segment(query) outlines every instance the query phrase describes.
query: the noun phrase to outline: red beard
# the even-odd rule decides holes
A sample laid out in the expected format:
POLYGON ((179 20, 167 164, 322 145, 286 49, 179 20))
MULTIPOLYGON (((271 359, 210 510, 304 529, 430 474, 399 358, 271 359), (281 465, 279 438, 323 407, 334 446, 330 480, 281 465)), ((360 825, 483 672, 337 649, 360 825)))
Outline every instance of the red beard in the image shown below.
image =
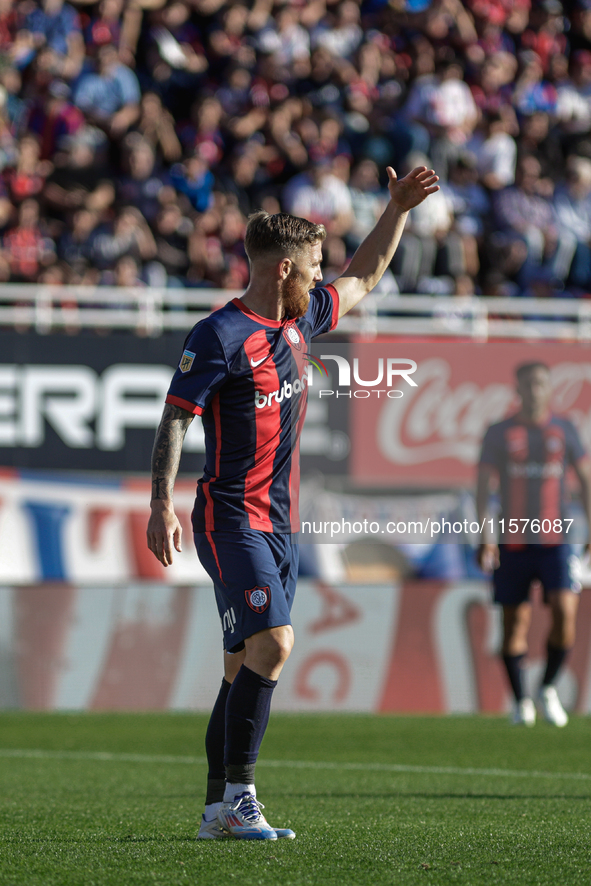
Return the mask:
POLYGON ((293 269, 284 281, 283 285, 282 298, 284 311, 286 316, 291 319, 296 319, 303 316, 306 312, 310 301, 310 297, 308 291, 302 289, 301 277, 300 273, 293 269))

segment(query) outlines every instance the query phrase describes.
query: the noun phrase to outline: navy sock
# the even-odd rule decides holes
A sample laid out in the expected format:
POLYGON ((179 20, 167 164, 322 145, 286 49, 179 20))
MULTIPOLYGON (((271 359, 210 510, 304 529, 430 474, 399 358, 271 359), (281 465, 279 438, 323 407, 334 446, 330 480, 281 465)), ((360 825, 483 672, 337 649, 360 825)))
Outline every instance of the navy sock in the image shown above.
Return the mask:
POLYGON ((553 647, 549 642, 547 645, 547 661, 546 670, 543 678, 542 685, 547 686, 551 685, 554 681, 567 655, 570 650, 553 647))
POLYGON ((222 683, 209 722, 206 734, 205 743, 208 765, 208 776, 206 804, 222 801, 225 787, 225 775, 224 758, 226 703, 231 684, 223 678, 222 683))
POLYGON ((511 655, 503 654, 503 661, 505 665, 509 679, 516 701, 521 701, 524 696, 522 680, 522 663, 526 654, 516 655, 511 655))
POLYGON ((232 684, 226 703, 226 733, 224 757, 226 780, 231 783, 254 784, 254 770, 261 743, 268 723, 272 696, 277 682, 265 678, 257 674, 243 664, 232 684))

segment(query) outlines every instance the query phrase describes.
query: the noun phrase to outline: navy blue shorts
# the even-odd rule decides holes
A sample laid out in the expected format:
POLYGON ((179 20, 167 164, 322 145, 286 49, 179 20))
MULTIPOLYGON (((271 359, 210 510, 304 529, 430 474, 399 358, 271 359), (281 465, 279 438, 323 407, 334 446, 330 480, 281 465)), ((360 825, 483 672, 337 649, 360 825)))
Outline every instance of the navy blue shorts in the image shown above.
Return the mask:
POLYGON ((298 573, 299 547, 291 534, 275 534, 254 530, 221 531, 193 534, 200 561, 213 581, 223 633, 225 650, 233 654, 244 648, 244 640, 264 629, 291 624, 291 613, 298 573))
POLYGON ((541 583, 544 593, 544 601, 548 603, 548 594, 565 589, 580 593, 581 586, 579 578, 580 568, 579 560, 573 552, 571 545, 567 544, 546 547, 536 544, 527 545, 524 549, 509 549, 502 543, 499 547, 500 555, 500 564, 493 574, 494 601, 505 606, 516 606, 528 599, 531 585, 535 579, 541 583))

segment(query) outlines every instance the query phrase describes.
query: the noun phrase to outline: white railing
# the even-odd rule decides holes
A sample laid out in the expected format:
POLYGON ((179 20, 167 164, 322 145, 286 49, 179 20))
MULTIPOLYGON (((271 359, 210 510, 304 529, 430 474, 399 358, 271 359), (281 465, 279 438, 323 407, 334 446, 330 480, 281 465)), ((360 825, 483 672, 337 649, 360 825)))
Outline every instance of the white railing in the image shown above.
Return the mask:
MULTIPOLYGON (((591 341, 591 300, 463 297, 410 295, 370 296, 365 297, 359 309, 340 319, 338 332, 348 334, 360 334, 368 341, 380 334, 461 338, 479 341, 494 339, 591 341)), ((156 336, 166 331, 187 331, 198 321, 243 292, 211 289, 168 289, 5 284, 0 287, 0 328, 13 328, 20 331, 33 330, 42 334, 62 330, 130 330, 142 335, 156 336)))

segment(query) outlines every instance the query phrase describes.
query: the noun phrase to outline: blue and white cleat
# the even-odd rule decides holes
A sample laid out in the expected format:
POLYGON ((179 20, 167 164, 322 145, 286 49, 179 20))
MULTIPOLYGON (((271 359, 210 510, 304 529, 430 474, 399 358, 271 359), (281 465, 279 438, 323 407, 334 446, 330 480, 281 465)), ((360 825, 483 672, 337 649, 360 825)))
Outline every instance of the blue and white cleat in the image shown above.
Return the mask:
POLYGON ((196 839, 227 839, 231 836, 226 830, 221 827, 217 819, 217 817, 209 821, 205 820, 205 815, 202 815, 202 817, 199 831, 196 839))
POLYGON ((276 830, 269 825, 261 812, 263 806, 251 793, 243 792, 232 801, 224 803, 218 812, 218 823, 221 829, 228 832, 233 837, 238 839, 259 840, 275 840, 279 837, 291 839, 295 838, 295 833, 289 829, 282 829, 276 830))
POLYGON ((295 839, 296 835, 294 831, 290 829, 286 828, 274 828, 277 835, 278 839, 284 838, 289 839, 295 839))

